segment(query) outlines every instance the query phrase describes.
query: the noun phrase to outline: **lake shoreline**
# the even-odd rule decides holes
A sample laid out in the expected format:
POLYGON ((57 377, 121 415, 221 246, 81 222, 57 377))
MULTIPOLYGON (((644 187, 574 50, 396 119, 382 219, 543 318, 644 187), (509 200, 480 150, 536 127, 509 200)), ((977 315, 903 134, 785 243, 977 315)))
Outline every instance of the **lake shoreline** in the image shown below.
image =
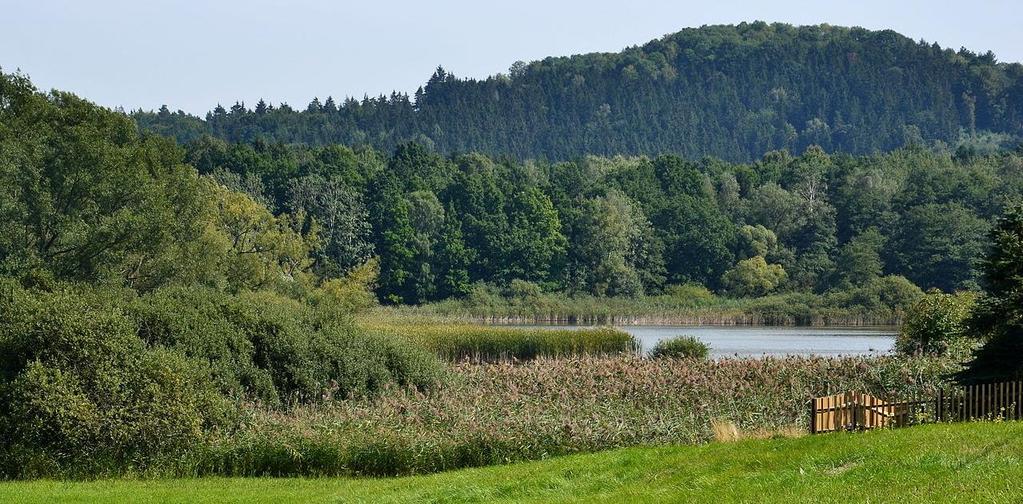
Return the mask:
POLYGON ((444 314, 444 317, 454 320, 494 325, 522 325, 526 324, 551 325, 608 326, 645 325, 748 327, 836 327, 867 328, 874 327, 897 328, 901 326, 902 317, 875 318, 856 316, 818 316, 804 319, 788 316, 766 316, 762 314, 739 314, 732 316, 708 315, 610 315, 603 316, 581 315, 496 315, 444 314))
MULTIPOLYGON (((736 357, 747 358, 793 356, 818 356, 883 355, 893 351, 898 328, 893 326, 840 326, 814 327, 734 325, 708 325, 626 324, 613 327, 628 334, 637 342, 639 353, 644 354, 652 350, 660 341, 684 336, 698 339, 710 348, 710 357, 715 359, 736 357)), ((542 324, 494 324, 493 327, 517 328, 529 330, 590 330, 599 326, 572 324, 542 324)))

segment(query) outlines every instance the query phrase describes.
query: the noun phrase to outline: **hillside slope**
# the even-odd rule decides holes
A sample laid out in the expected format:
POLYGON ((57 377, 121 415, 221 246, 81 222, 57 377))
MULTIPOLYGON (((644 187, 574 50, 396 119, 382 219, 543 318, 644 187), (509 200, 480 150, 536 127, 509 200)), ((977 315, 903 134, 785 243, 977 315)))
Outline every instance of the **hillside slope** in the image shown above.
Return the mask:
POLYGON ((547 461, 459 471, 428 476, 391 479, 217 479, 142 481, 112 480, 77 483, 47 481, 0 483, 0 501, 30 504, 37 502, 124 502, 143 503, 210 502, 225 503, 350 502, 883 502, 1017 502, 1023 490, 1023 423, 976 423, 928 426, 855 434, 822 435, 795 439, 752 441, 691 447, 637 448, 558 458, 547 461))
POLYGON ((799 152, 814 143, 828 150, 861 153, 890 150, 910 142, 939 140, 954 144, 962 132, 991 131, 1018 137, 1023 129, 1023 65, 997 63, 994 55, 952 50, 913 40, 896 33, 825 25, 797 27, 758 22, 687 29, 618 53, 598 53, 513 64, 509 75, 498 75, 482 80, 460 79, 440 68, 414 96, 398 93, 360 100, 315 100, 302 110, 260 102, 254 109, 238 103, 229 109, 218 107, 203 119, 167 110, 134 114, 141 127, 186 141, 207 133, 234 141, 264 140, 308 144, 367 144, 390 151, 399 143, 414 139, 444 152, 473 150, 525 158, 565 159, 584 154, 678 154, 692 158, 710 155, 733 161, 748 161, 776 148, 799 152))

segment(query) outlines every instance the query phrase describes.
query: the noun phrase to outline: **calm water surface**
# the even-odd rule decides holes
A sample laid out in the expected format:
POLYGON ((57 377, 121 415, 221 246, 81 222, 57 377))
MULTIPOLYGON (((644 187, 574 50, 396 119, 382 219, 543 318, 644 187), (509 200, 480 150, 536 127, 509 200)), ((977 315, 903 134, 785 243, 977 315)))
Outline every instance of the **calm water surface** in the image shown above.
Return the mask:
MULTIPOLYGON (((897 327, 870 328, 810 327, 722 326, 618 326, 639 340, 644 350, 649 351, 659 340, 690 334, 708 345, 711 350, 711 356, 717 358, 734 356, 745 357, 799 355, 837 356, 842 355, 876 355, 890 352, 893 348, 897 327)), ((563 328, 581 326, 559 326, 563 328)))

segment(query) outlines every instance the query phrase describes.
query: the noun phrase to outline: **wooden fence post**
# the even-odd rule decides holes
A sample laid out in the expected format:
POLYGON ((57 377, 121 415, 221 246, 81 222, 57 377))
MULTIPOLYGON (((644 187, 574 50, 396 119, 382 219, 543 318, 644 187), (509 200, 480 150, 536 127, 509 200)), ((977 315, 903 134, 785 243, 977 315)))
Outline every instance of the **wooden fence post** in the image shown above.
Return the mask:
POLYGON ((815 435, 816 431, 816 415, 817 410, 816 406, 817 398, 811 398, 809 402, 809 408, 810 414, 809 423, 810 433, 815 435))
POLYGON ((935 422, 943 422, 944 406, 944 389, 939 387, 938 393, 938 397, 935 412, 935 422))

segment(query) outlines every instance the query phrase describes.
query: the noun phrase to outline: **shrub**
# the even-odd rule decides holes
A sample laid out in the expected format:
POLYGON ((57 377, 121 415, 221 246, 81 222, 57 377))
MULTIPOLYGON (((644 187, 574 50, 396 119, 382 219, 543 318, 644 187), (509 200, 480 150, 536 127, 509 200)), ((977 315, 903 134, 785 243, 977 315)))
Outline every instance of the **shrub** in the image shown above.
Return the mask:
POLYGON ((510 282, 508 289, 508 297, 514 299, 525 301, 533 300, 539 298, 542 294, 542 289, 538 284, 523 280, 515 279, 510 282))
POLYGON ((704 343, 692 336, 682 336, 659 341, 651 351, 651 357, 656 358, 685 358, 706 359, 709 353, 709 347, 704 343))
POLYGON ((132 305, 132 313, 139 327, 139 336, 150 344, 164 345, 202 362, 208 367, 212 379, 225 394, 277 406, 290 402, 305 402, 336 394, 343 397, 375 393, 387 383, 424 388, 438 380, 441 364, 429 353, 396 339, 362 334, 351 322, 333 315, 327 316, 300 302, 267 291, 231 295, 216 291, 192 288, 169 288, 144 296, 132 305))
POLYGON ((679 285, 674 285, 670 286, 665 289, 665 295, 675 300, 680 301, 686 305, 691 306, 697 306, 712 303, 716 298, 714 294, 702 284, 696 283, 686 283, 679 285))
POLYGON ((729 294, 742 297, 761 296, 774 290, 787 279, 787 274, 781 265, 775 264, 768 264, 763 256, 757 256, 739 261, 734 267, 726 272, 722 278, 722 283, 729 294))
POLYGON ((183 456, 217 436, 230 435, 241 423, 239 403, 247 399, 273 407, 332 398, 372 396, 393 385, 424 389, 441 379, 442 363, 428 351, 399 338, 365 334, 350 323, 338 323, 334 317, 320 318, 310 306, 269 292, 234 295, 200 288, 163 288, 136 299, 118 289, 103 289, 55 285, 53 292, 25 289, 13 282, 0 280, 0 477, 44 475, 75 476, 173 467, 183 456))
POLYGON ((22 476, 65 474, 88 474, 130 468, 143 471, 151 462, 197 445, 212 427, 231 428, 231 406, 204 380, 200 369, 177 353, 161 348, 149 348, 140 340, 130 319, 101 296, 70 290, 42 293, 13 290, 0 296, 0 355, 4 356, 0 378, 0 470, 3 474, 22 476))
POLYGON ((373 290, 376 284, 379 273, 379 262, 378 258, 372 258, 365 263, 353 269, 343 278, 331 279, 326 281, 310 294, 310 301, 315 305, 321 316, 336 316, 346 319, 350 314, 368 309, 378 304, 373 290))
POLYGON ((923 353, 941 355, 951 347, 961 347, 962 340, 966 337, 967 322, 977 298, 977 294, 970 292, 963 292, 948 294, 936 290, 929 292, 910 308, 895 345, 898 352, 909 354, 923 353))
POLYGON ((854 308, 879 315, 884 314, 889 314, 889 318, 897 320, 902 317, 911 306, 925 294, 921 289, 904 277, 892 275, 873 279, 861 286, 829 291, 826 297, 829 304, 838 307, 854 308))

